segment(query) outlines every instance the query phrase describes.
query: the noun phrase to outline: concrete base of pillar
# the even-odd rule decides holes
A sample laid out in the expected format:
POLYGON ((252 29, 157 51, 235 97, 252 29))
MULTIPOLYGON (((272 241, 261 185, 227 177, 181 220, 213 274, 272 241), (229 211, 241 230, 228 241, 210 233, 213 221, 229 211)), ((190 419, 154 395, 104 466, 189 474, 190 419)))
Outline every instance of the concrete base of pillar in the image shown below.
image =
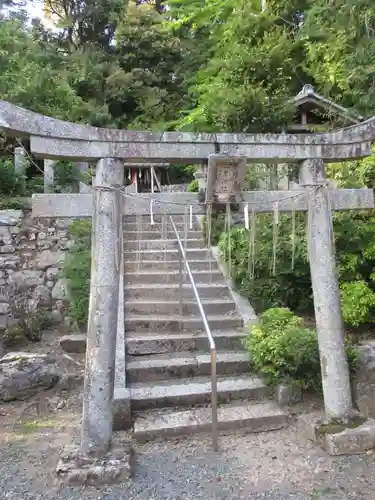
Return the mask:
POLYGON ((66 448, 62 454, 56 470, 61 479, 72 485, 97 486, 123 483, 127 481, 132 477, 134 466, 134 450, 130 443, 121 443, 121 447, 112 450, 104 456, 99 458, 83 455, 80 452, 78 448, 70 447, 66 448))
POLYGON ((114 388, 113 409, 113 430, 127 430, 132 427, 131 405, 130 394, 130 390, 126 388, 114 388))
POLYGON ((329 455, 334 456, 357 454, 361 454, 366 452, 375 448, 375 420, 358 416, 353 418, 348 424, 332 423, 325 424, 321 422, 312 423, 307 421, 306 423, 305 434, 307 438, 318 443, 329 455))

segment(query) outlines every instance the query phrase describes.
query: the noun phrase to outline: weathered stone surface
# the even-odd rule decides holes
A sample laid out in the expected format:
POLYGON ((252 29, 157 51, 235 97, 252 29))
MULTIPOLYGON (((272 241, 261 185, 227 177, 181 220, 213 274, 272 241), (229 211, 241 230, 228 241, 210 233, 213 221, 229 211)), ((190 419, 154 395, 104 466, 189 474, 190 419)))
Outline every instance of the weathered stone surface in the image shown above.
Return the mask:
POLYGON ((46 276, 47 280, 54 280, 58 277, 59 273, 59 269, 56 267, 51 267, 46 270, 46 276))
POLYGON ((14 284, 17 289, 22 289, 39 286, 43 284, 43 272, 35 270, 21 270, 21 271, 14 272, 10 278, 10 282, 14 284))
POLYGON ((56 300, 62 300, 66 298, 66 287, 65 282, 63 279, 59 279, 56 283, 52 290, 52 298, 56 300))
POLYGON ((122 442, 118 449, 114 449, 107 454, 99 458, 94 457, 81 454, 78 449, 70 447, 63 451, 59 462, 56 469, 57 474, 69 484, 92 486, 110 485, 111 484, 122 483, 132 478, 134 466, 134 451, 131 443, 124 443, 122 442))
POLYGON ((35 288, 33 295, 35 299, 36 300, 40 301, 40 303, 44 305, 49 303, 51 298, 51 292, 49 288, 44 285, 40 285, 35 288))
POLYGON ((64 351, 72 353, 82 353, 86 351, 86 346, 87 338, 86 334, 71 334, 62 336, 59 340, 60 345, 64 351))
POLYGON ((16 352, 7 354, 0 359, 0 401, 10 401, 20 399, 28 398, 40 391, 48 389, 59 383, 60 373, 55 361, 46 355, 16 352))
POLYGON ((375 418, 375 341, 367 341, 358 347, 359 359, 359 369, 352 383, 354 400, 360 412, 366 417, 375 418))
MULTIPOLYGON (((205 207, 196 203, 196 193, 156 193, 152 194, 146 193, 139 197, 127 198, 123 203, 123 213, 128 215, 137 214, 149 215, 150 200, 154 199, 154 214, 183 214, 185 210, 184 205, 192 205, 193 213, 205 215, 205 207)), ((48 216, 59 217, 91 217, 93 212, 93 197, 89 194, 38 194, 33 196, 32 205, 32 212, 34 217, 44 217, 48 216)), ((303 195, 303 190, 295 190, 295 198, 286 197, 285 191, 255 191, 242 193, 242 201, 257 206, 257 212, 270 212, 274 203, 278 203, 279 212, 306 211, 308 206, 308 197, 303 195)), ((361 189, 330 189, 329 193, 332 206, 335 210, 365 209, 374 207, 374 194, 372 189, 363 188, 361 189)))
POLYGON ((332 456, 356 454, 360 454, 365 452, 368 450, 375 448, 375 420, 371 419, 359 426, 354 428, 349 428, 337 433, 327 434, 321 438, 322 447, 332 456))
POLYGON ((302 399, 302 388, 292 383, 288 384, 284 383, 278 385, 276 389, 276 400, 281 406, 294 404, 300 402, 302 399))
POLYGON ((10 309, 10 307, 8 303, 0 303, 0 315, 5 315, 9 313, 10 309))
POLYGON ((23 212, 20 210, 1 210, 0 213, 0 226, 14 226, 18 224, 21 220, 23 216, 23 212))
POLYGON ((64 254, 62 251, 58 251, 44 250, 39 255, 36 260, 36 268, 45 270, 49 267, 53 267, 58 266, 64 261, 64 254))

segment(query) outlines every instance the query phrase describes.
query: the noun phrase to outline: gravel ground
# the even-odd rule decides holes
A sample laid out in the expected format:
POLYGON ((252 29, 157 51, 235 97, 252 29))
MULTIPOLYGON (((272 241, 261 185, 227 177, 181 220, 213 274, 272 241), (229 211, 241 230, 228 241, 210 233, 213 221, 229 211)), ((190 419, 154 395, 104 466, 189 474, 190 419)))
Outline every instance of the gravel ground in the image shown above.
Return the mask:
MULTIPOLYGON (((222 436, 220 440, 221 451, 214 455, 210 449, 210 442, 207 438, 151 443, 136 447, 137 465, 132 483, 98 489, 90 488, 71 488, 58 482, 54 472, 61 448, 75 440, 79 426, 79 416, 69 411, 48 419, 44 418, 16 425, 8 420, 0 435, 0 499, 25 500, 80 500, 92 499, 111 500, 213 500, 260 500, 366 500, 375 498, 375 464, 373 455, 332 458, 325 454, 322 450, 303 438, 298 421, 287 429, 280 431, 258 434, 222 436)), ((127 438, 123 433, 116 433, 119 439, 127 438)))
MULTIPOLYGON (((184 440, 157 442, 135 447, 137 461, 133 480, 129 483, 105 488, 72 488, 60 483, 55 472, 61 449, 76 442, 79 436, 81 404, 81 387, 68 393, 46 392, 30 401, 4 404, 0 407, 0 500, 184 500, 368 500, 375 500, 375 454, 333 458, 304 438, 298 414, 309 414, 311 421, 321 416, 321 402, 312 400, 293 408, 294 422, 289 428, 270 433, 220 436, 220 452, 213 455, 208 438, 188 438, 184 440)), ((43 343, 32 347, 37 351, 58 354, 56 335, 53 331, 43 343)), ((60 362, 70 371, 82 372, 83 358, 75 355, 73 360, 60 353, 60 362)), ((115 440, 129 439, 127 433, 115 433, 115 440)))

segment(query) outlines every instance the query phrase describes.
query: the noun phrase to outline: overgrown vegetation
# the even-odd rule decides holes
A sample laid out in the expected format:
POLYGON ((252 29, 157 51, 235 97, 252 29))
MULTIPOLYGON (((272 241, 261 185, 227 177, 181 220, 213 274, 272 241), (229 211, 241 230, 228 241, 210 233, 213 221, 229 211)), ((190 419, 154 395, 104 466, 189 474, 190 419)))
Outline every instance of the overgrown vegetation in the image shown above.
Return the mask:
MULTIPOLYGON (((316 332, 312 329, 304 326, 303 318, 296 316, 288 308, 272 308, 262 313, 257 324, 250 327, 248 334, 244 341, 245 347, 249 350, 253 367, 260 374, 271 384, 292 381, 305 389, 311 389, 317 391, 321 391, 321 373, 319 352, 316 332)), ((347 340, 346 349, 350 370, 352 374, 356 371, 358 362, 357 353, 351 343, 347 340)))
MULTIPOLYGON (((288 215, 281 215, 276 231, 272 215, 258 215, 256 219, 255 244, 254 252, 250 246, 251 234, 242 225, 232 228, 230 234, 230 253, 228 248, 229 240, 228 233, 221 233, 219 243, 223 258, 227 261, 231 257, 230 268, 233 279, 240 292, 249 299, 258 312, 274 307, 286 307, 300 313, 309 314, 313 312, 313 304, 310 273, 306 241, 306 225, 304 215, 296 215, 293 231, 293 217, 288 215)), ((375 313, 375 283, 374 279, 375 259, 375 218, 370 214, 354 212, 335 214, 334 221, 335 243, 344 319, 349 325, 358 326, 372 321, 375 313)))
POLYGON ((91 221, 76 221, 69 227, 69 233, 74 242, 73 246, 69 249, 67 257, 64 264, 63 274, 67 284, 67 292, 69 303, 69 313, 72 318, 81 329, 87 326, 89 298, 91 255, 91 221))

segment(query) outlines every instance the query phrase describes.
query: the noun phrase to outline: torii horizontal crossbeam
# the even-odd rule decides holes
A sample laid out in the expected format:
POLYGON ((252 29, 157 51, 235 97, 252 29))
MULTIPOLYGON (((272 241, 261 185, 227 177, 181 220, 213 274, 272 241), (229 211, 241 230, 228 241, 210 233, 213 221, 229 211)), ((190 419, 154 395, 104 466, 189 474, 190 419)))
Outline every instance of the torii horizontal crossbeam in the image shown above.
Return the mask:
POLYGON ((29 111, 4 101, 0 101, 0 130, 13 135, 25 135, 31 137, 31 150, 38 156, 52 159, 63 158, 75 160, 97 160, 101 158, 117 158, 132 162, 151 162, 166 161, 170 163, 180 163, 206 160, 210 154, 218 153, 245 156, 251 161, 268 162, 299 161, 309 158, 320 158, 328 162, 364 157, 371 154, 371 141, 375 139, 375 118, 359 124, 330 133, 314 134, 249 134, 161 132, 143 132, 100 128, 66 122, 29 111))

